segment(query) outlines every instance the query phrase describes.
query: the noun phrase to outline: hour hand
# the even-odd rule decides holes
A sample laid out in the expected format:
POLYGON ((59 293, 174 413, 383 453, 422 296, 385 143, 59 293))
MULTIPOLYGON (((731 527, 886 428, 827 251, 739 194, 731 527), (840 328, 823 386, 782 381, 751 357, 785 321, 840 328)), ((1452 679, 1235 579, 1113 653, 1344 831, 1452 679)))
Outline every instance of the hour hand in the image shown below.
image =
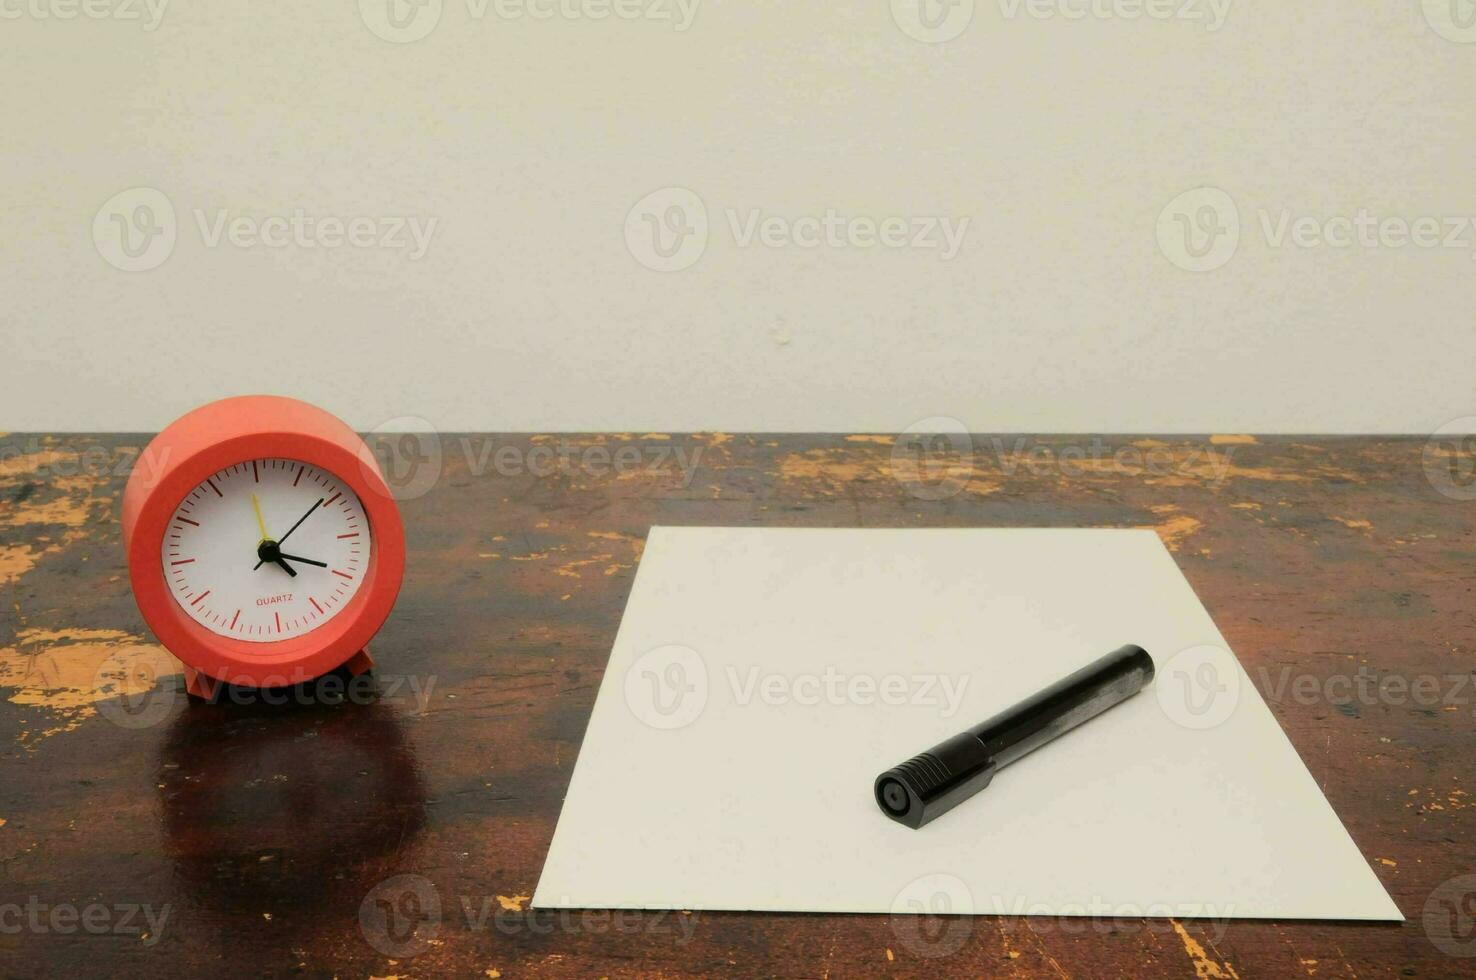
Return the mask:
POLYGON ((296 577, 297 573, 284 559, 276 541, 264 540, 258 545, 257 552, 258 561, 255 568, 259 568, 263 563, 272 563, 277 565, 292 577, 296 577))
POLYGON ((294 555, 281 552, 279 552, 281 558, 294 562, 317 566, 323 568, 328 568, 327 564, 323 562, 294 555))

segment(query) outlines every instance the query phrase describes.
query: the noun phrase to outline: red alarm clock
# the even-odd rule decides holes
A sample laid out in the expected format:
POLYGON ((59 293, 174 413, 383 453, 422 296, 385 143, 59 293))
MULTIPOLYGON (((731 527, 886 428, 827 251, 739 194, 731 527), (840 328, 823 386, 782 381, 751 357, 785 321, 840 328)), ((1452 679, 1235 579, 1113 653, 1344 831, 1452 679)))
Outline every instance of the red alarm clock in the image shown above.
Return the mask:
POLYGON ((402 581, 405 558, 404 532, 398 508, 369 448, 352 429, 331 414, 298 400, 272 396, 243 396, 216 401, 184 415, 156 436, 141 455, 125 489, 122 512, 123 535, 133 592, 142 615, 161 643, 183 662, 188 692, 212 699, 223 683, 261 688, 299 684, 344 665, 357 674, 372 666, 366 645, 388 617, 402 581))

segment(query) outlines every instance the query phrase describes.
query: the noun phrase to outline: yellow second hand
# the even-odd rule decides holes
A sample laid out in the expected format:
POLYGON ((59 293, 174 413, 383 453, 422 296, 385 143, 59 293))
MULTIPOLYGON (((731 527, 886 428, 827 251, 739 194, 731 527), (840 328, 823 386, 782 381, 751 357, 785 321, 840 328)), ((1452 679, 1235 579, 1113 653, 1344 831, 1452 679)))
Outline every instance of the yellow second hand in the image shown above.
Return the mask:
POLYGON ((256 493, 252 493, 251 498, 262 541, 268 540, 270 536, 266 528, 256 493))

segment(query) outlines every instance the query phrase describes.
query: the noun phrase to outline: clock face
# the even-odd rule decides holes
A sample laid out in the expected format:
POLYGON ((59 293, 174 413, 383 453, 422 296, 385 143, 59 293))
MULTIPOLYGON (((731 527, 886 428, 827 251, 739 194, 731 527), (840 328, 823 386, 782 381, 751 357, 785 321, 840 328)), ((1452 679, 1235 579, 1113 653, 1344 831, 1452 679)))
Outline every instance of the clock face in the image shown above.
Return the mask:
POLYGON ((246 641, 267 643, 305 635, 339 614, 360 588, 369 564, 372 532, 360 500, 344 482, 325 470, 293 459, 266 458, 244 461, 210 475, 181 501, 167 525, 160 556, 170 591, 189 616, 213 633, 246 641))

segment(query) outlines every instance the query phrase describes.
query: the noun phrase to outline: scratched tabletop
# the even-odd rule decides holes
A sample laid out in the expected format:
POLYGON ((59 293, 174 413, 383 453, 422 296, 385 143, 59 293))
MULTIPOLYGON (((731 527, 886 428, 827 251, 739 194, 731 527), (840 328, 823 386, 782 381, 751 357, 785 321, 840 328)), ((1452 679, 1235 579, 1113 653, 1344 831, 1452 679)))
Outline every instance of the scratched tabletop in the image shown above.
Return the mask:
POLYGON ((231 691, 216 705, 186 697, 176 663, 149 634, 132 600, 120 542, 120 494, 145 436, 6 434, 0 449, 0 975, 597 976, 601 975, 1303 977, 1476 975, 1476 459, 1469 444, 1390 438, 647 435, 401 435, 373 440, 405 516, 409 556, 403 591, 373 647, 376 672, 277 692, 231 691), (928 917, 538 911, 529 907, 649 527, 659 525, 1152 527, 1160 534, 1406 921, 1386 924, 1032 916, 928 917))

